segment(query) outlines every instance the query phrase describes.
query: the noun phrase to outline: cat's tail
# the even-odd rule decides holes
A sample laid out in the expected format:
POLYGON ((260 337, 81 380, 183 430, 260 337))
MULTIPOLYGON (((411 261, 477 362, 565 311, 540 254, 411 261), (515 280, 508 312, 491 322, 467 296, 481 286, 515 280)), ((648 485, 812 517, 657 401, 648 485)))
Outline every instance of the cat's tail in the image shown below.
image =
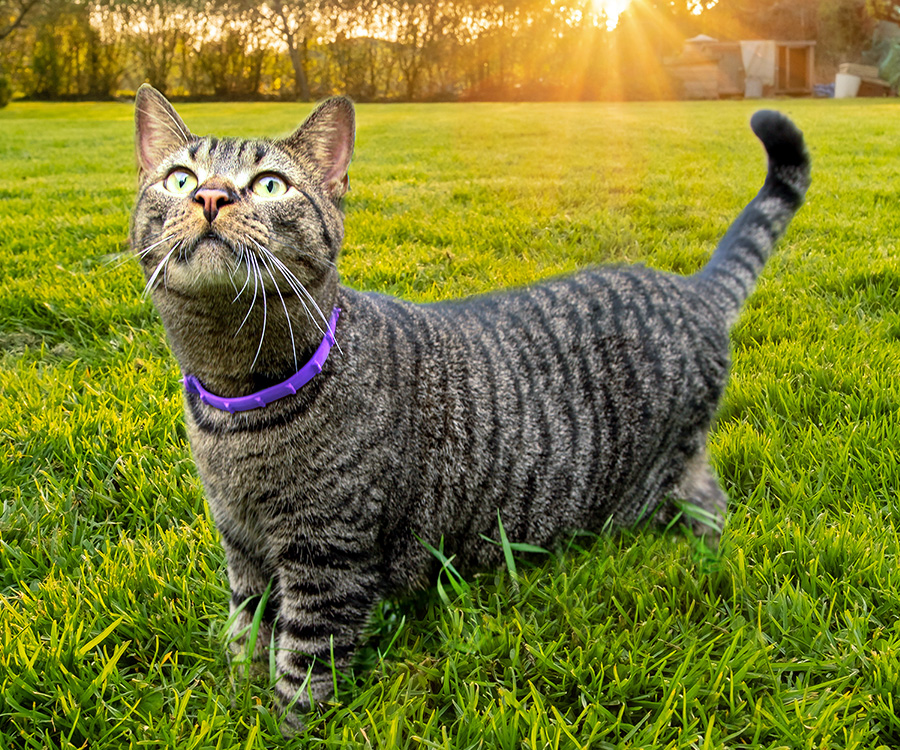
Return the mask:
POLYGON ((734 322, 775 244, 802 203, 810 182, 810 160, 801 131, 783 114, 768 109, 754 113, 750 123, 753 131, 765 146, 768 156, 768 174, 762 189, 731 226, 717 247, 708 263, 695 277, 707 297, 723 309, 730 322, 734 322))

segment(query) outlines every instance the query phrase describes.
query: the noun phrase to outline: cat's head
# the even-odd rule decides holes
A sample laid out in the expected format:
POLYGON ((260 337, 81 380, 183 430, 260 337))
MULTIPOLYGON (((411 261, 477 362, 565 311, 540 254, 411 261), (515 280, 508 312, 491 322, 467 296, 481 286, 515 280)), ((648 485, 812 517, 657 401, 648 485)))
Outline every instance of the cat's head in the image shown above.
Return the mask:
POLYGON ((192 134, 164 96, 146 84, 138 90, 135 103, 136 147, 140 186, 132 220, 131 243, 140 260, 151 292, 160 287, 192 296, 260 286, 290 294, 318 283, 325 276, 335 273, 334 264, 344 235, 340 204, 348 185, 347 172, 353 149, 355 127, 353 106, 346 98, 332 98, 322 103, 292 135, 280 140, 221 139, 192 134))

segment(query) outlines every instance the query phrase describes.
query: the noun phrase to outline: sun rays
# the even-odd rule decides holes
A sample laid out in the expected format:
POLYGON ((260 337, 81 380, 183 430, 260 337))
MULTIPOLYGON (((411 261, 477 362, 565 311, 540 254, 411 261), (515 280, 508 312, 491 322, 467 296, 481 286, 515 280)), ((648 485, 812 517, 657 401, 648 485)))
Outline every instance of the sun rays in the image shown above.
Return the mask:
POLYGON ((592 0, 592 5, 594 9, 600 16, 605 17, 605 24, 607 31, 613 31, 616 27, 618 23, 619 17, 627 8, 632 0, 592 0))

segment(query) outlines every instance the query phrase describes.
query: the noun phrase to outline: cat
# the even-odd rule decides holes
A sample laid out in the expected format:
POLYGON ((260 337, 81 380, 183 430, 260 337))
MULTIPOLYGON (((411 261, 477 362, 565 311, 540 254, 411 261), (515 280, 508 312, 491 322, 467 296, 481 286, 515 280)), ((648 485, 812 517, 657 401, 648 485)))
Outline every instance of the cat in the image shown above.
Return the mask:
POLYGON ((140 182, 129 236, 185 380, 185 414, 190 445, 227 558, 236 650, 247 649, 246 631, 271 582, 253 657, 264 658, 274 629, 277 671, 276 698, 288 733, 302 726, 301 714, 331 694, 332 666, 345 667, 378 598, 427 586, 438 564, 425 545, 440 545, 458 568, 471 570, 499 564, 503 551, 481 535, 498 540, 501 521, 510 540, 548 547, 561 532, 673 518, 679 506, 696 509, 684 521, 715 545, 728 500, 707 461, 706 438, 730 368, 729 331, 775 243, 805 198, 811 168, 802 133, 779 112, 757 111, 750 124, 768 152, 768 172, 763 188, 732 225, 704 268, 689 278, 638 267, 598 267, 524 288, 424 306, 340 286, 336 263, 344 234, 341 208, 355 137, 354 105, 341 96, 323 102, 292 135, 277 141, 194 136, 162 94, 145 84, 136 95, 136 148, 140 182))

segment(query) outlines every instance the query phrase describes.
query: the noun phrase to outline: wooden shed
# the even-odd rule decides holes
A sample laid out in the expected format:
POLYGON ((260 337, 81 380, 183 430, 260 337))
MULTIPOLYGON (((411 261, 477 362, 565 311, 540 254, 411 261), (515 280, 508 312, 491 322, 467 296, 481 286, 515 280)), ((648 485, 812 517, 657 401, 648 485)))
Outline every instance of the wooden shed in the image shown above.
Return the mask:
POLYGON ((719 99, 718 82, 718 62, 715 57, 696 50, 687 50, 678 57, 668 62, 667 66, 670 72, 679 85, 679 94, 681 98, 694 100, 699 99, 719 99))
POLYGON ((722 42, 702 35, 687 40, 680 55, 666 61, 666 66, 672 76, 680 85, 681 97, 685 99, 710 99, 749 96, 794 95, 812 95, 815 41, 788 42, 764 41, 722 42))

